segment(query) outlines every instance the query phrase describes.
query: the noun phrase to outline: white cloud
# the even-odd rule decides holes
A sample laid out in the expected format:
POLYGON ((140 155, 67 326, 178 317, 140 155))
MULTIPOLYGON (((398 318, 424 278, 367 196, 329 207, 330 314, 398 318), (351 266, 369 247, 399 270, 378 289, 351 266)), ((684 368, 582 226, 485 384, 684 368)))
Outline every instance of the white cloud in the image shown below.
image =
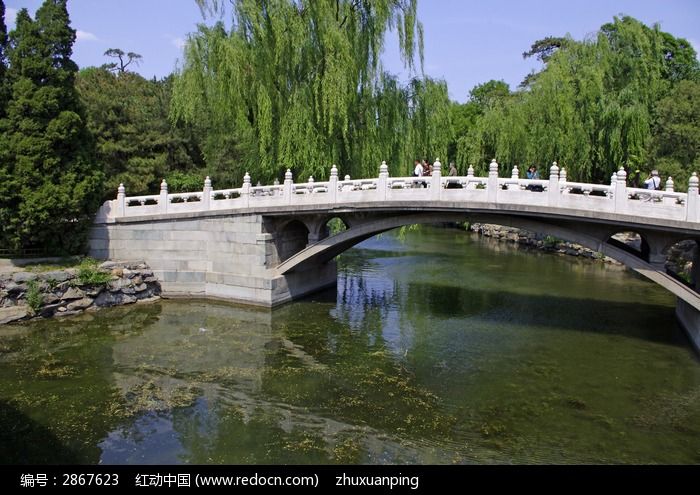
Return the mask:
POLYGON ((98 37, 94 34, 89 32, 78 30, 76 32, 76 39, 78 42, 83 41, 99 41, 98 37))
POLYGON ((9 7, 6 8, 5 17, 5 22, 8 29, 13 28, 14 28, 16 22, 16 18, 18 11, 19 10, 9 7))

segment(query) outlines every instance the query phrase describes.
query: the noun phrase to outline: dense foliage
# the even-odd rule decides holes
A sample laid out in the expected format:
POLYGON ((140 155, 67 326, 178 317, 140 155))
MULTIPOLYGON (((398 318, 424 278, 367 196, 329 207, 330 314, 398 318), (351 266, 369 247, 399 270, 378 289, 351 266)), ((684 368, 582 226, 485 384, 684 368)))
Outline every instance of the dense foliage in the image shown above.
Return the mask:
POLYGON ((96 142, 96 156, 95 165, 106 173, 105 199, 113 199, 119 184, 123 182, 130 195, 151 194, 158 189, 161 180, 165 177, 173 190, 177 190, 179 176, 190 173, 197 176, 196 190, 201 188, 206 173, 193 128, 171 125, 168 117, 172 84, 172 76, 161 81, 145 79, 139 75, 128 71, 111 72, 108 67, 80 70, 76 82, 77 88, 87 111, 88 127, 96 142))
POLYGON ((697 167, 696 145, 685 137, 693 131, 682 127, 682 120, 697 108, 697 94, 692 92, 698 78, 698 63, 695 51, 686 40, 675 38, 656 27, 651 28, 630 17, 623 17, 603 26, 595 38, 582 41, 565 38, 548 38, 535 43, 526 56, 536 55, 546 63, 543 70, 528 77, 525 89, 495 101, 478 120, 468 139, 461 139, 457 150, 460 160, 474 163, 482 170, 493 156, 503 165, 504 174, 514 164, 546 165, 555 160, 568 169, 570 177, 583 181, 605 182, 618 167, 649 169, 659 167, 664 174, 672 172, 682 180, 676 182, 681 188, 686 185, 690 168, 697 167), (676 138, 672 145, 665 137, 671 131, 676 138), (679 125, 667 127, 673 120, 679 125), (684 100, 685 108, 679 108, 684 100))
POLYGON ((33 20, 24 8, 17 15, 16 27, 10 34, 6 45, 8 65, 1 83, 7 95, 0 121, 0 244, 6 249, 42 248, 54 252, 75 252, 83 247, 92 216, 98 206, 102 189, 102 172, 94 167, 94 145, 85 125, 84 112, 74 85, 77 65, 70 59, 76 32, 70 27, 65 0, 45 0, 33 20))
MULTIPOLYGON (((255 180, 269 181, 282 175, 285 168, 291 167, 297 176, 327 177, 331 164, 338 164, 342 175, 376 175, 379 163, 386 159, 393 173, 407 173, 416 154, 432 157, 445 154, 452 132, 446 84, 428 79, 414 79, 406 87, 381 69, 380 57, 386 33, 392 28, 397 30, 405 63, 408 67, 415 68, 422 52, 422 28, 416 19, 416 0, 377 0, 370 2, 347 0, 237 0, 232 2, 232 27, 227 29, 222 21, 212 27, 200 26, 198 32, 190 36, 185 49, 184 66, 174 87, 173 112, 176 121, 208 122, 210 139, 203 147, 208 162, 222 155, 221 146, 240 159, 230 165, 238 180, 249 169, 255 180)), ((200 1, 203 6, 216 7, 224 3, 200 1)))

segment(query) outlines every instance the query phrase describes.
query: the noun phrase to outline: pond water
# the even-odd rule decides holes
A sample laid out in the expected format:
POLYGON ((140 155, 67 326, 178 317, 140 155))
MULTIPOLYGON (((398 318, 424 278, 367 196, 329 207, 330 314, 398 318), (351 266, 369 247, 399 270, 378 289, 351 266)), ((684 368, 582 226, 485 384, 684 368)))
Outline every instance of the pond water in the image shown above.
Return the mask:
POLYGON ((700 463, 700 362, 674 321, 674 296, 620 267, 525 250, 477 238, 458 230, 424 227, 401 236, 391 232, 364 242, 338 259, 338 288, 270 311, 211 301, 170 301, 105 310, 76 317, 0 327, 0 463, 294 463, 700 463))

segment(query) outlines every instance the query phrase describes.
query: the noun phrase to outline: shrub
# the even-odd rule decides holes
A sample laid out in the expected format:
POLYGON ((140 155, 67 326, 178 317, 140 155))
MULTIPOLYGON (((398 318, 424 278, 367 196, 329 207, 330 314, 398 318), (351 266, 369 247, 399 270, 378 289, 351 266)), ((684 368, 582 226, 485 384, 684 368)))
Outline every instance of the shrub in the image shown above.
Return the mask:
POLYGON ((38 311, 41 306, 43 298, 43 295, 39 287, 39 284, 34 280, 28 282, 28 289, 25 296, 27 303, 34 313, 38 311))

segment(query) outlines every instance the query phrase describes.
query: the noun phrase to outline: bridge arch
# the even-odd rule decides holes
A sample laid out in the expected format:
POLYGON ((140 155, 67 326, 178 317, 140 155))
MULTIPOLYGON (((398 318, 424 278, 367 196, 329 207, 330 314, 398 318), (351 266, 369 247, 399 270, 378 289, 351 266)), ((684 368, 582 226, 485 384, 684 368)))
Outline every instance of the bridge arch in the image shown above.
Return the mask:
POLYGON ((607 237, 606 242, 615 247, 623 250, 638 257, 643 260, 648 262, 650 261, 651 247, 646 234, 637 230, 619 229, 614 230, 607 237), (640 239, 640 244, 638 249, 630 245, 615 238, 615 236, 620 234, 636 234, 640 239))
POLYGON ((303 250, 307 246, 309 237, 309 230, 305 223, 296 219, 293 219, 278 226, 277 233, 275 237, 275 244, 279 261, 283 262, 303 250))
POLYGON ((327 263, 343 252, 374 235, 407 225, 418 224, 432 224, 446 222, 469 222, 490 223, 512 227, 553 236, 599 252, 617 261, 657 283, 700 310, 700 303, 695 291, 638 256, 638 254, 622 248, 608 242, 611 235, 607 229, 586 229, 584 225, 578 229, 524 216, 482 213, 477 214, 437 212, 415 213, 371 218, 355 223, 345 231, 318 241, 308 246, 285 260, 273 269, 277 275, 287 275, 327 263))

